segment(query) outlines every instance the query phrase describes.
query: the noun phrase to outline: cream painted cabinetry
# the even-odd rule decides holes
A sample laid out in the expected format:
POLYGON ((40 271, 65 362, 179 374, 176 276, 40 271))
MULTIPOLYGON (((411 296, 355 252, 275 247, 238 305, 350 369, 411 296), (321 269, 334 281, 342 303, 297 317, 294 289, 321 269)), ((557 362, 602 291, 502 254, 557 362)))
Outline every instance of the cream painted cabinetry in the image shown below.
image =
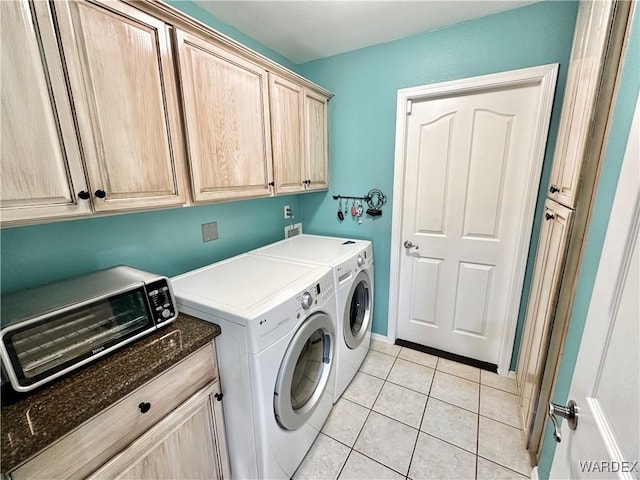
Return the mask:
POLYGON ((297 193, 312 190, 319 190, 328 188, 327 114, 327 97, 310 90, 301 85, 280 77, 274 74, 269 75, 271 115, 274 180, 276 193, 280 194, 297 193))
POLYGON ((225 442, 217 439, 224 439, 221 404, 215 397, 220 396, 219 383, 217 381, 198 392, 173 412, 89 477, 91 479, 121 478, 126 479, 170 479, 193 478, 222 479, 230 477, 229 467, 225 442))
POLYGON ((102 212, 144 209, 183 204, 186 200, 184 184, 184 146, 182 141, 170 37, 166 23, 121 2, 68 1, 50 2, 1 2, 2 24, 2 211, 3 225, 102 212))
POLYGON ((588 144, 591 139, 592 125, 591 120, 601 86, 601 77, 599 73, 602 68, 611 28, 611 19, 615 9, 615 1, 580 2, 566 85, 558 134, 549 186, 549 197, 562 204, 572 208, 576 206, 578 190, 588 144))
POLYGON ((517 381, 525 443, 527 443, 531 425, 536 413, 541 377, 544 371, 548 345, 556 307, 557 298, 566 258, 566 252, 573 214, 572 210, 548 199, 545 204, 544 215, 535 263, 529 303, 527 309, 517 369, 517 381))
POLYGON ((227 451, 214 344, 209 343, 114 404, 104 410, 9 473, 12 479, 127 478, 149 479, 164 478, 229 478, 230 469, 227 451))
POLYGON ((267 71, 258 65, 243 58, 200 36, 176 28, 176 40, 179 59, 179 72, 194 201, 199 202, 263 196, 272 194, 272 162, 270 140, 267 71))
POLYGON ((49 217, 64 217, 91 213, 90 204, 77 197, 78 192, 87 191, 80 149, 73 119, 72 107, 66 89, 64 68, 57 45, 52 15, 49 5, 44 2, 13 1, 0 3, 1 86, 0 91, 1 102, 0 176, 1 180, 0 197, 1 219, 3 223, 49 217))
POLYGON ((181 138, 180 123, 169 27, 165 22, 121 2, 70 1, 55 3, 56 17, 68 70, 71 90, 74 99, 85 156, 86 168, 94 210, 99 211, 127 210, 183 204, 186 200, 184 185, 183 156, 184 147, 181 138))

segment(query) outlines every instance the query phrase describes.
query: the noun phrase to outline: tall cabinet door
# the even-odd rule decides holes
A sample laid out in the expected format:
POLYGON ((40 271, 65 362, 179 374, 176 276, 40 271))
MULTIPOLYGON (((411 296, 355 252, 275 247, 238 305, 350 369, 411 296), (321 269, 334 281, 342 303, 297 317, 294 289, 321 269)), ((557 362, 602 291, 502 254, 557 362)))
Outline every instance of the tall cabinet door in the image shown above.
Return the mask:
POLYGON ((267 72, 261 67, 241 58, 203 38, 176 29, 176 36, 182 97, 194 201, 210 201, 271 195, 272 163, 270 136, 267 72))
POLYGON ((90 203, 77 197, 78 193, 86 189, 81 155, 66 87, 62 61, 59 53, 49 5, 44 2, 13 1, 0 3, 1 89, 0 87, 1 112, 0 167, 1 171, 0 206, 3 223, 47 217, 61 217, 90 213, 90 203))
POLYGON ((305 114, 306 138, 306 160, 308 171, 307 186, 307 190, 320 190, 328 188, 328 138, 327 109, 328 99, 311 91, 305 90, 304 106, 305 114))
POLYGON ((72 90, 77 109, 82 140, 85 147, 87 173, 91 185, 94 205, 97 212, 182 204, 186 201, 183 185, 183 146, 180 139, 180 123, 169 31, 165 23, 121 2, 72 1, 54 3, 65 55, 68 65, 72 90))
POLYGON ((275 189, 278 194, 302 192, 305 190, 306 171, 304 135, 304 93, 302 87, 270 73, 270 94, 274 175, 275 189))
POLYGON ((603 61, 610 33, 611 17, 615 6, 612 0, 580 2, 571 54, 569 68, 562 109, 563 114, 561 117, 549 186, 549 197, 571 208, 575 208, 585 151, 590 137, 591 118, 598 94, 601 76, 596 73, 603 68, 603 61))
POLYGON ((532 420, 536 410, 540 380, 544 370, 549 338, 553 322, 562 273, 566 257, 565 253, 570 232, 573 211, 551 200, 547 200, 545 204, 543 225, 541 229, 533 276, 517 368, 517 382, 520 401, 521 415, 526 445, 532 420))

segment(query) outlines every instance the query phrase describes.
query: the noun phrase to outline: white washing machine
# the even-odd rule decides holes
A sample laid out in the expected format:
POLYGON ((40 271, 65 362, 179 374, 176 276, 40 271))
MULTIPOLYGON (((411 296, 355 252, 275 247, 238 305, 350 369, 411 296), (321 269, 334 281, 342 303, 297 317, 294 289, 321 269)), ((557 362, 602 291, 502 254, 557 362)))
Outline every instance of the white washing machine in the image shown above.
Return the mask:
POLYGON ((374 275, 372 245, 370 241, 303 234, 253 250, 248 254, 298 261, 302 263, 310 262, 329 266, 333 269, 334 284, 336 291, 336 303, 337 319, 336 330, 338 337, 335 396, 334 403, 338 400, 357 372, 368 351, 370 343, 374 295, 374 275))
POLYGON ((224 395, 223 406, 232 477, 240 479, 291 478, 317 436, 332 409, 335 383, 335 296, 331 268, 245 254, 172 278, 172 286, 181 312, 220 325, 222 334, 215 339, 222 391, 224 395))

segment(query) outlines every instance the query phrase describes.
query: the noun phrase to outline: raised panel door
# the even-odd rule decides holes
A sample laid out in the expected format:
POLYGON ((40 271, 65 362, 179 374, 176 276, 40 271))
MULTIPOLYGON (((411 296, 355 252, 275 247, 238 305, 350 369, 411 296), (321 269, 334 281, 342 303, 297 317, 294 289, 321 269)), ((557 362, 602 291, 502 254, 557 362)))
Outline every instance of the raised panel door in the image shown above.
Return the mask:
POLYGON ((601 76, 597 73, 602 69, 615 2, 609 0, 599 1, 580 2, 569 66, 561 117, 549 186, 549 197, 562 204, 572 208, 576 205, 580 176, 587 145, 590 139, 591 119, 599 91, 601 76))
POLYGON ((76 104, 82 140, 85 147, 87 173, 94 198, 95 211, 109 211, 183 204, 186 198, 183 186, 183 147, 181 139, 170 37, 166 23, 121 2, 73 1, 55 4, 62 43, 69 68, 72 90, 76 104))
POLYGON ((553 321, 560 283, 565 260, 565 253, 570 230, 573 211, 551 200, 545 202, 544 219, 540 234, 524 328, 516 376, 520 400, 521 418, 524 431, 524 440, 526 444, 532 420, 536 410, 540 381, 544 369, 550 331, 553 321))
POLYGON ((216 381, 193 396, 89 477, 94 479, 111 478, 134 479, 216 479, 229 478, 229 464, 226 452, 224 436, 219 437, 217 427, 223 420, 214 406, 218 401, 214 396, 219 393, 219 382, 216 381))
POLYGON ((280 194, 303 192, 305 188, 306 172, 304 134, 303 93, 302 87, 270 73, 270 94, 273 160, 274 179, 276 192, 280 194))
POLYGON ((307 190, 320 190, 328 188, 328 143, 327 120, 327 109, 328 99, 305 89, 304 101, 305 119, 306 165, 307 163, 307 190))
POLYGON ((58 49, 49 5, 44 2, 0 2, 1 40, 1 115, 0 168, 1 188, 0 205, 3 224, 16 223, 38 218, 70 216, 91 213, 90 203, 77 197, 78 193, 86 189, 80 149, 75 131, 70 100, 67 94, 63 66, 58 49))
POLYGON ((210 201, 271 195, 272 163, 269 120, 267 72, 262 68, 225 50, 202 38, 177 29, 176 34, 181 88, 187 140, 187 146, 191 170, 194 201, 210 201))

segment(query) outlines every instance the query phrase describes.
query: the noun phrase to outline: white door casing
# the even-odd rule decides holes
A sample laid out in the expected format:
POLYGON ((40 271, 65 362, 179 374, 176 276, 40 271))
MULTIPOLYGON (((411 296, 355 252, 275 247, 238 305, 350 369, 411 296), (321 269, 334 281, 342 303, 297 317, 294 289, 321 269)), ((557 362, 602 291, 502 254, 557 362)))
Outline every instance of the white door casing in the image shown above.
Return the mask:
POLYGON ((511 355, 542 164, 545 149, 558 66, 554 64, 419 87, 398 90, 389 319, 388 336, 412 341, 480 360, 498 364, 500 373, 507 373, 511 355), (420 248, 405 249, 402 244, 407 239, 420 248))
POLYGON ((576 400, 579 411, 577 429, 572 431, 562 422, 562 442, 557 446, 551 470, 551 478, 640 478, 640 460, 640 441, 639 437, 640 415, 640 324, 640 304, 637 296, 640 291, 640 169, 638 161, 640 157, 640 102, 638 100, 605 239, 568 398, 576 400))

